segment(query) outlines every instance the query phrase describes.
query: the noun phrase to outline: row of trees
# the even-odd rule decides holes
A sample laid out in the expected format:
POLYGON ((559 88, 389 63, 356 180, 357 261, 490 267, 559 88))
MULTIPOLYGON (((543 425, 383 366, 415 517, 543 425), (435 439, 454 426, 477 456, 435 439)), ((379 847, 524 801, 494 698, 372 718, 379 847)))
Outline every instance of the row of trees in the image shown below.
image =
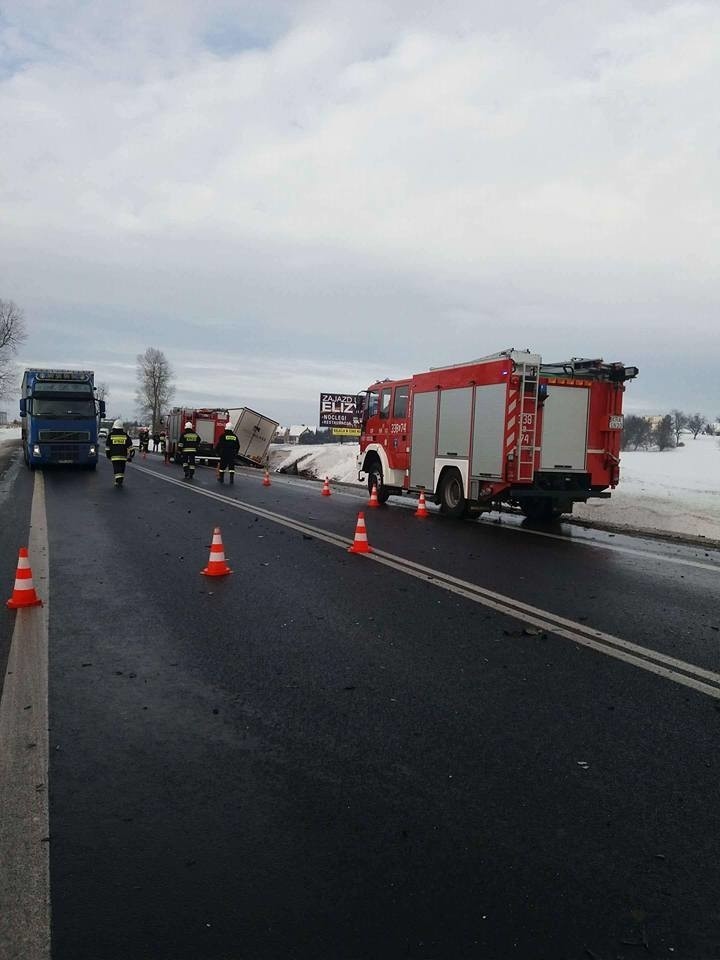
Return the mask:
POLYGON ((680 445, 680 437, 683 431, 689 431, 695 440, 701 432, 714 434, 714 428, 707 418, 698 413, 689 415, 679 410, 674 410, 655 423, 644 417, 629 415, 625 417, 622 445, 623 449, 646 449, 655 445, 660 451, 680 445))

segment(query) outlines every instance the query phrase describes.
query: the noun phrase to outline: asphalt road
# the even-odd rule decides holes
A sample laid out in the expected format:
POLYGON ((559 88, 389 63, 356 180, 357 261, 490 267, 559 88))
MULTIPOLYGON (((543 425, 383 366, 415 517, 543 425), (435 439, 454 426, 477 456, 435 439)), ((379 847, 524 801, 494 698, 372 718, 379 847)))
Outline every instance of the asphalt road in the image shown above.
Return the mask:
MULTIPOLYGON (((49 558, 49 854, 53 960, 261 960, 265 958, 508 958, 720 957, 719 848, 720 618, 719 553, 567 528, 531 527, 513 521, 456 523, 436 515, 421 521, 402 503, 366 513, 372 557, 347 553, 364 495, 344 488, 323 499, 319 485, 276 475, 267 489, 257 471, 245 471, 231 488, 201 468, 192 485, 152 456, 129 467, 125 490, 114 491, 106 462, 95 473, 44 473, 49 558), (220 525, 232 576, 203 578, 213 527, 220 525)), ((2 573, 10 590, 17 550, 27 539, 33 476, 11 467, 0 487, 2 573)), ((14 616, 3 608, 0 617, 5 659, 14 616)))

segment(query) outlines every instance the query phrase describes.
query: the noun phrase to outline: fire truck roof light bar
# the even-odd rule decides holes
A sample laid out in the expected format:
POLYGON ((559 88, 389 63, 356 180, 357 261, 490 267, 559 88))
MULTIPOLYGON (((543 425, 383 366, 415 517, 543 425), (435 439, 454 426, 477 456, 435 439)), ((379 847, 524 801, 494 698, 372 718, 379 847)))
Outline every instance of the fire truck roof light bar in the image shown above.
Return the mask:
POLYGON ((594 359, 573 358, 561 362, 542 364, 541 369, 542 374, 551 376, 555 375, 582 378, 606 379, 617 382, 623 382, 637 376, 639 372, 637 367, 627 367, 620 363, 606 363, 600 358, 594 359))

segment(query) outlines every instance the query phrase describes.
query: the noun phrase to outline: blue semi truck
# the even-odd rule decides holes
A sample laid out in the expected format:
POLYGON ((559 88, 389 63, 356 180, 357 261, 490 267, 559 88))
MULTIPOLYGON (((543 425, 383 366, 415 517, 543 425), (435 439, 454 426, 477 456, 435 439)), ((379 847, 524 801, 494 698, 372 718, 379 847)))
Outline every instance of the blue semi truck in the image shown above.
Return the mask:
POLYGON ((39 467, 56 464, 76 465, 88 469, 95 469, 98 461, 98 419, 105 415, 105 403, 96 399, 93 372, 80 370, 30 369, 23 374, 20 403, 21 429, 24 460, 31 470, 39 467))

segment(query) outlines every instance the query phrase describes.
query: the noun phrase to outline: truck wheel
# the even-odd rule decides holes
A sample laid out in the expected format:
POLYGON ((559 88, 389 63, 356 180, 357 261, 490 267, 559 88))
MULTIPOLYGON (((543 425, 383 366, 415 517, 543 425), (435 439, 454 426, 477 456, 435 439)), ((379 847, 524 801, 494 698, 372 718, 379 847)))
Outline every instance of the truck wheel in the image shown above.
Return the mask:
POLYGON ((461 518, 465 513, 467 504, 463 492, 463 485, 461 476, 458 470, 453 468, 445 472, 442 478, 439 495, 440 508, 442 513, 453 518, 461 518))
POLYGON ((382 468, 380 464, 376 463, 370 469, 368 473, 368 490, 371 495, 373 486, 377 486, 377 493, 378 501, 382 504, 386 503, 391 494, 391 490, 385 487, 383 483, 383 479, 382 468))

